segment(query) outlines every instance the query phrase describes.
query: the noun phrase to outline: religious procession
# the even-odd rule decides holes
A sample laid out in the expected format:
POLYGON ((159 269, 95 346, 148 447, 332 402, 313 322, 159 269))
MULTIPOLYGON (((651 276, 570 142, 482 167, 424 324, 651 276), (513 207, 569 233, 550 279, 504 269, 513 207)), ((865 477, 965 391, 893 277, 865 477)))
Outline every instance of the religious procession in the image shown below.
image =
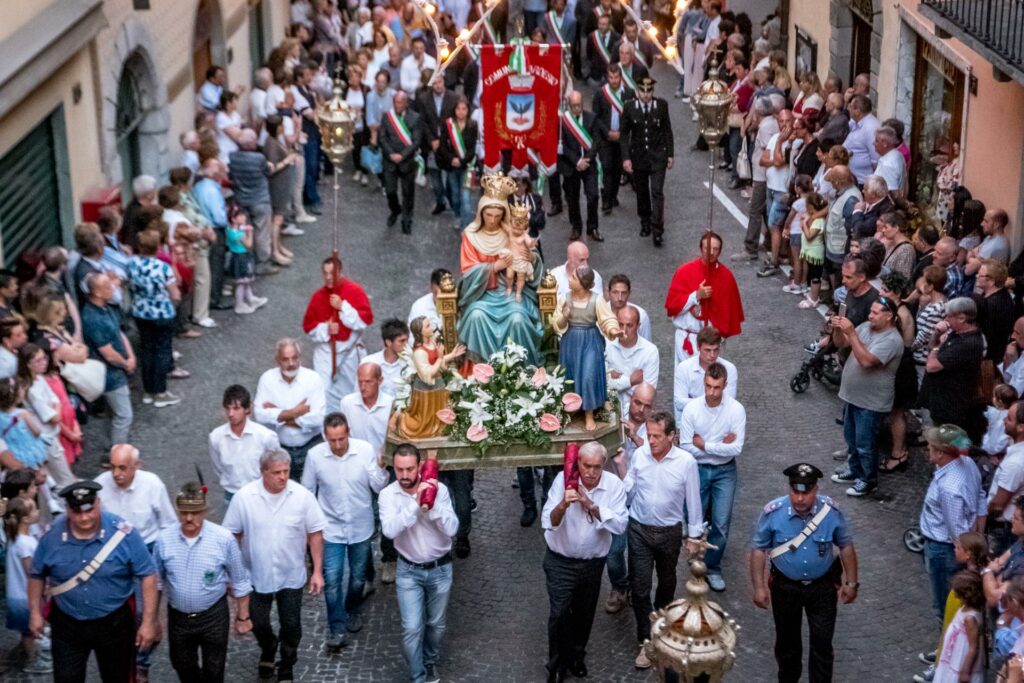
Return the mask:
POLYGON ((0 81, 0 548, 5 628, 0 638, 0 674, 8 681, 508 681, 625 680, 669 682, 902 680, 969 683, 1024 682, 1024 446, 1024 237, 1024 4, 1009 0, 978 11, 966 0, 859 1, 777 0, 83 0, 29 6, 7 0, 9 79, 0 81))

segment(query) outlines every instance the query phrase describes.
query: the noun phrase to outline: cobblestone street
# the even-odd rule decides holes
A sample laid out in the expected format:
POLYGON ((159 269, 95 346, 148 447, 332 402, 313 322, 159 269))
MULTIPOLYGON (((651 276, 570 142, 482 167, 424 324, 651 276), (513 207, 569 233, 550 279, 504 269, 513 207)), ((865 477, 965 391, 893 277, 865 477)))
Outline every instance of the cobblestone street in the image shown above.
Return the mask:
MULTIPOLYGON (((797 298, 781 292, 782 278, 757 279, 754 265, 734 266, 748 317, 741 336, 728 341, 723 354, 739 368, 739 398, 748 415, 746 447, 739 460, 740 482, 724 570, 729 589, 715 597, 742 626, 733 681, 774 681, 773 630, 770 613, 752 606, 745 547, 759 511, 769 500, 787 492, 781 469, 800 459, 815 463, 829 475, 835 465, 830 454, 842 445, 841 429, 835 422, 840 406, 834 391, 814 382, 805 394, 792 394, 788 383, 804 358, 803 346, 822 323, 817 312, 797 309, 797 298)), ((548 603, 541 562, 545 546, 539 522, 525 530, 518 523, 521 506, 511 470, 482 470, 477 472, 471 558, 456 561, 441 669, 442 681, 543 681, 548 603)), ((145 468, 160 475, 171 491, 193 476, 196 462, 211 481, 206 435, 223 420, 219 401, 224 387, 239 382, 254 391, 259 374, 272 366, 275 340, 284 336, 301 336, 300 322, 309 294, 320 282, 317 266, 330 250, 331 185, 324 184, 324 216, 301 237, 287 238, 297 257, 293 267, 256 282, 255 292, 271 301, 254 316, 215 313, 220 326, 196 340, 175 342, 192 377, 171 387, 185 398, 179 406, 159 410, 136 403, 132 440, 141 450, 145 468)), ((903 529, 915 525, 929 470, 921 449, 915 449, 909 471, 883 478, 879 494, 856 500, 845 497, 840 486, 823 480, 821 492, 835 497, 851 524, 861 563, 859 599, 851 606, 840 605, 835 640, 837 681, 907 680, 921 668, 915 653, 933 648, 937 634, 921 558, 903 549, 903 529)), ((696 136, 687 108, 670 98, 676 141, 676 162, 666 185, 668 225, 662 250, 638 236, 634 194, 625 187, 614 215, 600 219, 604 244, 590 243, 591 263, 605 278, 622 271, 633 279, 633 300, 648 310, 662 358, 657 406, 671 408, 673 330, 661 304, 675 267, 697 255, 697 240, 707 218, 706 154, 688 151, 696 136)), ((458 271, 458 234, 451 229, 451 216, 429 217, 432 204, 429 188, 419 188, 412 237, 385 226, 386 208, 380 192, 353 184, 346 173, 340 182, 340 249, 346 275, 362 284, 371 298, 376 323, 365 338, 369 352, 380 349, 379 321, 395 316, 405 319, 412 300, 426 292, 430 270, 441 266, 458 271)), ((297 681, 406 681, 400 647, 401 627, 393 586, 379 586, 365 606, 365 626, 339 655, 324 654, 325 614, 322 596, 306 598, 297 681)), ((608 616, 599 605, 587 659, 592 681, 651 681, 656 677, 633 668, 637 647, 631 610, 608 616)), ((228 665, 229 681, 256 680, 257 650, 252 636, 233 639, 228 665)), ((563 262, 570 229, 565 213, 549 220, 541 239, 548 268, 563 262)), ((75 470, 86 477, 98 474, 107 421, 93 419, 87 427, 88 452, 75 470)), ((743 227, 717 202, 714 226, 725 238, 723 260, 740 248, 743 227)), ((164 641, 154 655, 153 681, 175 681, 164 641)), ((670 97, 676 79, 662 66, 657 94, 670 97)), ((0 644, 6 650, 14 645, 13 633, 4 630, 0 644)), ((688 573, 685 563, 679 564, 679 594, 688 573)), ((743 210, 746 204, 735 192, 725 192, 743 210)), ((210 519, 219 520, 224 512, 215 508, 210 519)), ((213 481, 212 500, 222 498, 213 481)))

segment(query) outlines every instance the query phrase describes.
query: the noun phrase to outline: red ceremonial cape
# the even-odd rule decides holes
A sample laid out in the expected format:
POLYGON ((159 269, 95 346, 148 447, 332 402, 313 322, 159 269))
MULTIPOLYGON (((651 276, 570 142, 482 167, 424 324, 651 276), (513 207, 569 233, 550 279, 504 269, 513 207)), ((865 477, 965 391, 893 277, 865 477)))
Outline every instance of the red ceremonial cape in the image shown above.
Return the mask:
POLYGON ((734 277, 730 270, 719 262, 709 267, 700 257, 680 266, 674 274, 665 302, 665 307, 669 316, 674 317, 680 313, 689 297, 703 281, 713 289, 711 297, 701 302, 701 315, 695 317, 716 328, 723 337, 735 336, 741 332, 741 325, 744 320, 743 308, 738 287, 734 277))
POLYGON ((338 316, 339 312, 330 305, 330 294, 335 294, 350 304, 357 312, 362 320, 368 325, 372 324, 373 316, 369 301, 363 289, 353 281, 343 278, 331 290, 321 287, 316 290, 310 300, 303 321, 303 329, 308 335, 318 324, 332 320, 339 320, 339 328, 337 333, 331 337, 334 342, 343 342, 348 340, 352 331, 341 322, 338 316))

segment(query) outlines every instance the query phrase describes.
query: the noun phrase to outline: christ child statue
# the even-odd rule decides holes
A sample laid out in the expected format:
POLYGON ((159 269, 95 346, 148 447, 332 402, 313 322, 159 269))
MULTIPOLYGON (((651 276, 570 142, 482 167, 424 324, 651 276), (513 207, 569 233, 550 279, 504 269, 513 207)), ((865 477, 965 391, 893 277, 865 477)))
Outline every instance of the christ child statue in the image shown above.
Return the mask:
POLYGON ((506 295, 510 295, 515 287, 515 298, 517 303, 521 301, 522 293, 525 283, 534 276, 533 253, 537 241, 529 236, 527 232, 529 224, 529 207, 511 203, 510 208, 511 219, 508 225, 509 248, 507 252, 512 258, 510 266, 505 270, 506 282, 506 295))

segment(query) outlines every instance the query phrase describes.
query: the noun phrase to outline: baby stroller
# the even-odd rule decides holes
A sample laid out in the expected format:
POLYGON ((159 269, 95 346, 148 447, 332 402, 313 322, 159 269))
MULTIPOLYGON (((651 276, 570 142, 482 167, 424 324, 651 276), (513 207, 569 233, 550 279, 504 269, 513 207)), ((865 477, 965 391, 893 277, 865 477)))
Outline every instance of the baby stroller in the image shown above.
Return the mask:
MULTIPOLYGON (((790 382, 790 388, 795 393, 804 393, 809 386, 811 378, 837 388, 841 382, 842 368, 842 362, 836 348, 830 340, 823 344, 819 343, 821 339, 829 336, 832 331, 830 317, 826 319, 820 331, 818 339, 804 347, 805 351, 809 353, 810 357, 802 363, 800 370, 794 375, 790 382)), ((845 315, 845 306, 840 306, 839 315, 845 315)))

